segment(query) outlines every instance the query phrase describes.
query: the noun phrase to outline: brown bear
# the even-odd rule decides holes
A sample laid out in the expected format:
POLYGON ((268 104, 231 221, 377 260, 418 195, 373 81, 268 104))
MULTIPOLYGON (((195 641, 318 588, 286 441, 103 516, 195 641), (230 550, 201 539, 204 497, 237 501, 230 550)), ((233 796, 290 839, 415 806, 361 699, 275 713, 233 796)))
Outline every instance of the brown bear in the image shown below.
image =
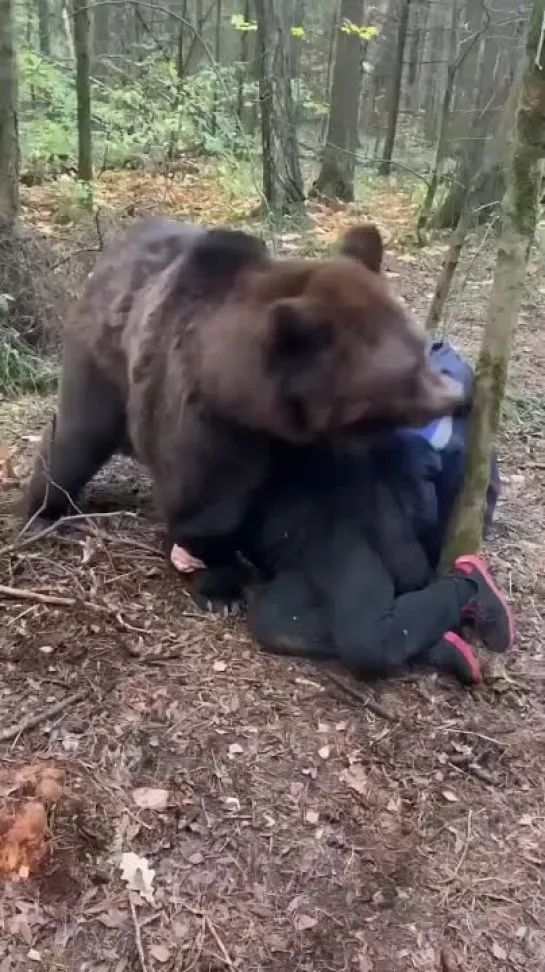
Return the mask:
POLYGON ((352 229, 341 243, 340 254, 330 259, 273 259, 262 242, 242 231, 207 229, 156 218, 136 225, 102 255, 67 326, 57 415, 44 436, 27 492, 26 517, 63 515, 90 479, 116 450, 129 450, 150 470, 167 530, 167 549, 178 543, 210 566, 227 562, 233 554, 233 539, 253 493, 267 473, 271 443, 280 439, 294 443, 316 440, 350 426, 370 427, 378 421, 417 424, 451 411, 460 401, 460 391, 428 365, 422 336, 381 275, 382 239, 372 224, 352 229))

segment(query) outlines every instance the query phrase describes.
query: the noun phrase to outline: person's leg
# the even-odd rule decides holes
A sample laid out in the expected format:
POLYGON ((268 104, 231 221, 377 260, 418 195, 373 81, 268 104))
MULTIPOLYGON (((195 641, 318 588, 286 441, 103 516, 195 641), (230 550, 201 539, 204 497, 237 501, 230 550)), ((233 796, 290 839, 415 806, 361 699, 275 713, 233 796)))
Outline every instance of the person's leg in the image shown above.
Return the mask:
POLYGON ((322 605, 302 572, 293 569, 279 574, 269 581, 263 583, 250 592, 248 599, 248 623, 250 630, 263 650, 278 654, 306 657, 316 660, 325 660, 337 656, 328 633, 325 614, 322 605))
MULTIPOLYGON (((337 563, 330 579, 329 596, 332 635, 340 660, 350 668, 366 675, 386 675, 429 653, 441 643, 447 633, 459 628, 462 621, 462 611, 476 595, 476 586, 472 579, 457 571, 429 584, 422 590, 405 594, 396 598, 392 581, 383 564, 371 548, 361 544, 341 563, 337 563)), ((435 651, 435 660, 450 671, 454 668, 463 681, 475 681, 479 674, 478 665, 468 645, 460 639, 447 641, 442 651, 435 651)))

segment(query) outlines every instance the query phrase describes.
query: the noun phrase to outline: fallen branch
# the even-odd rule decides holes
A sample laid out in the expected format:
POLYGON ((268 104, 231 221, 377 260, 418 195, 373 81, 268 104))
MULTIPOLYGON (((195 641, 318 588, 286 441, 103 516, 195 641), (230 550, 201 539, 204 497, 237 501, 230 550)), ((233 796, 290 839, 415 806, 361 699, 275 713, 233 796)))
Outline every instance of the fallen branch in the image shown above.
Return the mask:
POLYGON ((182 901, 181 904, 185 909, 195 916, 201 918, 204 924, 208 929, 220 951, 220 956, 227 967, 234 972, 235 966, 227 950, 225 945, 207 912, 203 911, 202 909, 194 908, 182 901))
POLYGON ((21 600, 26 600, 54 606, 72 607, 76 605, 77 601, 73 598, 56 595, 51 595, 27 589, 11 587, 11 586, 0 584, 0 596, 21 600))
POLYGON ((22 718, 19 722, 0 730, 0 742, 5 742, 13 740, 25 732, 56 716, 60 713, 86 698, 91 692, 91 688, 88 687, 70 695, 35 714, 22 718))
POLYGON ((67 524, 77 521, 92 521, 96 519, 103 519, 112 518, 120 516, 128 516, 136 519, 136 514, 129 511, 114 511, 116 512, 92 513, 80 513, 66 516, 49 525, 41 531, 24 536, 26 528, 22 530, 20 536, 21 538, 1 548, 0 549, 0 557, 18 551, 43 539, 55 532, 61 527, 67 524))
POLYGON ((323 673, 331 682, 341 689, 347 694, 351 696, 376 715, 390 722, 400 722, 397 717, 375 700, 357 689, 349 683, 345 682, 341 677, 330 671, 324 669, 323 673))
POLYGON ((128 890, 128 897, 134 930, 135 942, 141 968, 141 972, 148 972, 142 941, 140 925, 139 924, 135 906, 131 892, 128 890))

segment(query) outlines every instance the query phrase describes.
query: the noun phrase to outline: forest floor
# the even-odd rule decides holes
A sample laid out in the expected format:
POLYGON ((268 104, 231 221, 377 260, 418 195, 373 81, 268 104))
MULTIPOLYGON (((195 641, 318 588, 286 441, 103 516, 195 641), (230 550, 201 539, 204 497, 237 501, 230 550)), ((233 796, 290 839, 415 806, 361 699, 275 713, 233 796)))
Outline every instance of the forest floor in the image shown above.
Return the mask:
MULTIPOLYGON (((490 662, 483 686, 467 692, 443 676, 405 676, 352 694, 309 664, 266 657, 249 640, 242 620, 225 621, 201 615, 160 555, 160 525, 154 518, 148 482, 131 464, 118 460, 102 473, 91 490, 89 509, 109 513, 77 521, 40 540, 21 543, 14 508, 51 401, 30 395, 0 403, 0 755, 0 871, 5 873, 0 901, 0 972, 41 969, 51 972, 234 972, 542 972, 545 967, 545 703, 544 699, 545 401, 544 292, 534 265, 526 289, 511 375, 511 398, 499 447, 503 488, 489 557, 518 614, 518 641, 511 657, 490 662)), ((391 282, 417 312, 425 312, 442 257, 439 244, 417 252, 402 242, 412 215, 409 198, 384 189, 369 196, 366 211, 389 229, 391 282)), ((483 249, 466 257, 459 291, 448 317, 448 334, 471 355, 478 345, 491 282, 493 254, 483 249)), ((44 189, 26 192, 27 217, 61 244, 76 246, 76 229, 50 230, 51 200, 44 189)), ((359 214, 351 208, 330 213, 315 210, 314 236, 328 239, 359 214)), ((149 207, 212 220, 189 201, 189 191, 170 207, 152 199, 149 207)), ((295 233, 286 235, 285 248, 300 245, 295 233)), ((232 218, 218 202, 218 221, 232 218)))

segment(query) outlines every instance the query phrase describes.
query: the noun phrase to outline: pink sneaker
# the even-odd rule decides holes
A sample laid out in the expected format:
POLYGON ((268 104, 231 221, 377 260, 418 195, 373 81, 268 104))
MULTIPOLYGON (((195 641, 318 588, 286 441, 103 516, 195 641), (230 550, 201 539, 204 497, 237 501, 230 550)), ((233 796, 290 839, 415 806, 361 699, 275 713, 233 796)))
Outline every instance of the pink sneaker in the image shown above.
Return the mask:
POLYGON ((453 632, 447 632, 442 639, 426 656, 426 663, 439 670, 445 671, 454 676, 464 685, 474 685, 481 681, 482 675, 479 662, 473 651, 472 646, 459 635, 453 632))
POLYGON ((493 581, 483 560, 475 555, 462 555, 454 563, 454 571, 463 575, 475 583, 476 589, 475 596, 463 610, 463 620, 471 623, 487 648, 492 651, 502 653, 512 648, 515 635, 514 617, 505 597, 493 581))

